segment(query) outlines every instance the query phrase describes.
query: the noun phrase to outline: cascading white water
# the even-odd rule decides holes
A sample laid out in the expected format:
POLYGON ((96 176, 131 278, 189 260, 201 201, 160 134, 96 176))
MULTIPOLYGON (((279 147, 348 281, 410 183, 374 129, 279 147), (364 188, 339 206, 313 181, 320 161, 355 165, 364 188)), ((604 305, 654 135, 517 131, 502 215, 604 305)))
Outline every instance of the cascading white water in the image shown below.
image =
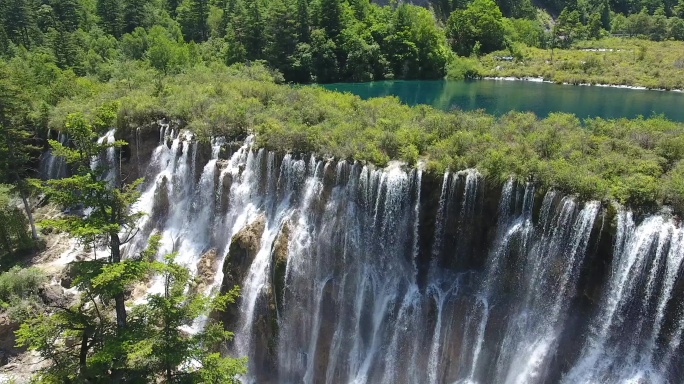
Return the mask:
POLYGON ((684 316, 671 301, 674 286, 680 277, 684 252, 682 241, 684 233, 673 220, 662 216, 649 217, 636 227, 633 221, 631 213, 621 210, 618 215, 618 240, 620 245, 615 247, 613 270, 598 315, 595 319, 580 359, 573 369, 564 378, 565 383, 590 383, 598 381, 668 383, 667 372, 676 362, 672 360, 681 340, 681 328, 675 327, 674 331, 665 328, 664 320, 669 306, 675 306, 676 322, 681 324, 684 316), (671 343, 658 343, 662 339, 670 339, 671 343), (639 315, 633 319, 634 313, 639 315))
MULTIPOLYGON (((104 153, 92 159, 91 163, 91 167, 93 170, 99 167, 105 168, 102 174, 103 179, 112 184, 116 184, 119 173, 119 163, 117 155, 117 150, 114 146, 109 146, 104 153)), ((115 137, 116 129, 111 129, 104 135, 97 140, 98 145, 111 145, 116 141, 115 137)))
MULTIPOLYGON (((52 149, 49 149, 41 155, 40 162, 40 175, 43 180, 56 179, 60 179, 67 176, 67 165, 65 159, 61 157, 52 155, 52 149)), ((64 146, 68 145, 69 140, 67 135, 61 132, 58 133, 57 141, 64 146)))
MULTIPOLYGON (((650 216, 636 225, 629 211, 617 210, 612 258, 594 254, 601 240, 605 211, 598 202, 583 203, 552 191, 539 196, 532 183, 507 182, 501 191, 498 208, 486 212, 484 178, 473 170, 445 174, 439 190, 425 190, 423 173, 392 162, 385 170, 358 163, 285 155, 254 149, 251 137, 228 158, 222 156, 223 140, 214 139, 205 157, 191 133, 163 127, 148 169, 142 196, 135 208, 149 214, 140 220, 141 235, 127 250, 135 253, 155 230, 161 232, 163 252, 178 251, 177 260, 195 271, 202 255, 216 249, 216 272, 205 291, 217 291, 224 277, 222 267, 225 259, 231 261, 231 239, 252 230, 255 253, 248 255, 242 279, 238 318, 232 320, 236 341, 228 347, 233 354, 250 356, 247 382, 310 383, 463 383, 624 382, 640 377, 656 382, 671 379, 677 370, 684 321, 679 304, 672 299, 679 294, 684 250, 682 231, 676 222, 665 215, 650 216), (594 304, 578 304, 588 289, 582 279, 587 264, 600 257, 611 265, 605 284, 592 283, 601 293, 594 304), (285 237, 284 266, 273 255, 285 237), (635 337, 623 337, 627 329, 635 337)), ((153 283, 152 291, 159 290, 161 281, 153 283)))

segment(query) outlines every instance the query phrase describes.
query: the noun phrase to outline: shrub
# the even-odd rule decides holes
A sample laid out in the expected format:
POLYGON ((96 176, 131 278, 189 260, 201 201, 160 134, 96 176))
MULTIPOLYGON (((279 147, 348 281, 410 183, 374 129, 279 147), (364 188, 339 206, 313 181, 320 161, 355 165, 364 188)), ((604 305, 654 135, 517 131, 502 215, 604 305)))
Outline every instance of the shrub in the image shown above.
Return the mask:
POLYGON ((450 80, 457 80, 481 78, 482 77, 481 68, 478 60, 473 58, 461 57, 455 57, 448 65, 446 78, 450 80))

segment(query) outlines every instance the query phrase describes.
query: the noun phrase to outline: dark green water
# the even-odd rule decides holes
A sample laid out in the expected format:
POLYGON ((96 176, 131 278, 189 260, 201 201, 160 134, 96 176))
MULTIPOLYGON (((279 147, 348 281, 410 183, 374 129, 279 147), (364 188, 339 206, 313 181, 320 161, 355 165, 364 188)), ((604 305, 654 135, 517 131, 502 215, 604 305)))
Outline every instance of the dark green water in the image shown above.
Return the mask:
POLYGON ((624 117, 633 118, 640 115, 646 117, 661 113, 671 120, 684 122, 684 93, 589 86, 574 86, 522 81, 476 80, 474 81, 386 81, 367 83, 342 83, 322 85, 327 89, 355 94, 365 98, 396 95, 403 103, 410 105, 426 104, 442 110, 460 109, 464 110, 485 109, 489 114, 500 115, 512 110, 521 111, 531 111, 542 118, 553 112, 563 112, 572 113, 581 118, 591 117, 614 118, 624 117))

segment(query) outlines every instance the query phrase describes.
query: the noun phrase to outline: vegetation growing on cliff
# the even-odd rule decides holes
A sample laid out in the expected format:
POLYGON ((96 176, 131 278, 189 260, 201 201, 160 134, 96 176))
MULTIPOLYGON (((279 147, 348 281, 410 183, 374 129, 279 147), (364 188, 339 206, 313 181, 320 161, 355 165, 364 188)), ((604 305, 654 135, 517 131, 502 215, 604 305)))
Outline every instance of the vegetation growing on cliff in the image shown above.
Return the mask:
POLYGON ((89 251, 85 258, 71 263, 69 268, 74 277, 72 283, 79 293, 79 298, 31 314, 16 333, 18 344, 36 351, 50 363, 38 373, 37 380, 44 383, 116 381, 121 382, 147 382, 159 380, 168 383, 183 381, 196 382, 234 382, 238 374, 244 373, 244 360, 221 356, 214 350, 218 344, 233 337, 219 322, 210 324, 193 335, 186 335, 179 327, 190 325, 199 316, 233 303, 237 294, 236 290, 214 297, 184 293, 191 283, 187 269, 177 265, 169 258, 165 264, 154 261, 159 245, 159 238, 153 235, 149 248, 141 254, 123 258, 121 247, 137 234, 136 220, 141 215, 130 208, 139 195, 137 190, 140 180, 122 183, 112 164, 97 159, 127 143, 120 141, 98 140, 93 128, 106 129, 112 125, 117 112, 118 102, 96 106, 91 121, 78 112, 66 115, 64 130, 71 140, 67 147, 56 141, 49 141, 55 155, 63 157, 74 171, 72 176, 41 183, 40 188, 52 202, 73 212, 40 223, 45 227, 62 231, 76 238, 89 251), (154 274, 161 274, 164 281, 164 294, 147 294, 147 303, 131 306, 133 287, 154 274))
POLYGON ((645 119, 607 121, 599 118, 581 121, 571 115, 556 113, 542 120, 531 114, 513 112, 498 118, 479 112, 441 112, 426 106, 407 107, 393 97, 364 101, 352 95, 329 92, 317 87, 295 87, 276 84, 277 75, 259 65, 226 67, 219 63, 200 64, 181 74, 157 80, 145 65, 135 62, 132 70, 106 84, 89 83, 82 93, 58 104, 48 117, 48 125, 54 129, 63 127, 65 113, 81 112, 87 119, 95 119, 102 105, 116 106, 118 131, 122 135, 162 117, 178 121, 204 139, 214 136, 242 138, 249 132, 256 132, 258 145, 281 151, 330 155, 343 159, 363 160, 382 166, 392 159, 399 159, 415 165, 421 159, 430 172, 476 167, 490 179, 499 181, 514 175, 521 178, 530 177, 543 186, 555 188, 587 198, 612 199, 634 206, 655 206, 662 203, 673 204, 680 210, 680 162, 684 157, 683 126, 657 116, 645 119))

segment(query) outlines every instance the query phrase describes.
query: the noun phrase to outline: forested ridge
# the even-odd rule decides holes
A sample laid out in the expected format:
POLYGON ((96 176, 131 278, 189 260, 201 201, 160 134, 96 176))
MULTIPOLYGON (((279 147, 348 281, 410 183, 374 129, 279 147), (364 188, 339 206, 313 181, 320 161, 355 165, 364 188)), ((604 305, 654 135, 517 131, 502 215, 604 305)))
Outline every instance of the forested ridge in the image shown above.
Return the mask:
POLYGON ((202 60, 214 60, 229 64, 263 60, 283 74, 287 82, 319 82, 441 78, 457 53, 462 56, 479 55, 504 49, 515 55, 525 46, 543 48, 569 48, 574 41, 600 38, 610 33, 656 40, 684 40, 684 2, 652 0, 636 1, 541 1, 477 0, 471 1, 437 0, 418 6, 392 1, 383 6, 364 0, 260 0, 256 1, 234 0, 17 0, 0 3, 0 55, 9 58, 22 55, 22 50, 39 52, 62 69, 72 69, 77 76, 94 76, 107 81, 120 62, 144 59, 165 72, 177 72, 187 63, 202 60))

